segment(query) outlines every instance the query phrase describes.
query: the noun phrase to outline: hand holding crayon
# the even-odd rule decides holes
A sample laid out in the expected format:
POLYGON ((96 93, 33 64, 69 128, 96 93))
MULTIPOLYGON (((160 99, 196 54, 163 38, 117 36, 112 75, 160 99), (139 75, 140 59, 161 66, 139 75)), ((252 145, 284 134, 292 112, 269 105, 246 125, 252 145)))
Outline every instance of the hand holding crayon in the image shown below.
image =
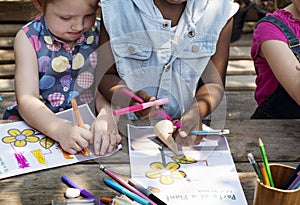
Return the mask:
MULTIPOLYGON (((72 98, 70 101, 72 105, 73 111, 74 113, 79 127, 85 128, 80 112, 78 108, 78 106, 75 98, 72 98)), ((90 154, 90 150, 87 148, 82 148, 84 149, 80 152, 85 156, 88 156, 90 154)))

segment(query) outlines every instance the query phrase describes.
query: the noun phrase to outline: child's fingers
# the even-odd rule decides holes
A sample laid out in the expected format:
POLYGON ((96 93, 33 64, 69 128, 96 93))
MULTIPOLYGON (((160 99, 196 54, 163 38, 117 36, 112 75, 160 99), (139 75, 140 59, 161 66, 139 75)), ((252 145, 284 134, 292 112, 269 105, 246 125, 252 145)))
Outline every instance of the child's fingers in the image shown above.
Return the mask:
POLYGON ((101 138, 101 142, 100 149, 99 148, 100 155, 104 155, 108 149, 110 145, 109 140, 109 135, 105 134, 103 134, 101 138))

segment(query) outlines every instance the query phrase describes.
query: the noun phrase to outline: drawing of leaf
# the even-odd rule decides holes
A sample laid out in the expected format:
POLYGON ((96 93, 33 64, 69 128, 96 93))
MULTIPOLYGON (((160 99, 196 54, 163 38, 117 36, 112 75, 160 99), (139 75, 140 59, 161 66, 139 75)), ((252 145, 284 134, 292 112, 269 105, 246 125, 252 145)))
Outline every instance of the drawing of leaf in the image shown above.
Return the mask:
POLYGON ((55 143, 56 142, 52 139, 48 137, 44 137, 40 140, 40 144, 43 148, 48 149, 52 147, 55 143))
POLYGON ((172 177, 169 175, 162 175, 160 179, 160 182, 163 184, 168 185, 173 183, 174 182, 173 177, 172 177))
POLYGON ((176 162, 183 164, 190 164, 198 162, 194 159, 190 157, 183 155, 175 155, 177 156, 173 156, 172 159, 176 162))

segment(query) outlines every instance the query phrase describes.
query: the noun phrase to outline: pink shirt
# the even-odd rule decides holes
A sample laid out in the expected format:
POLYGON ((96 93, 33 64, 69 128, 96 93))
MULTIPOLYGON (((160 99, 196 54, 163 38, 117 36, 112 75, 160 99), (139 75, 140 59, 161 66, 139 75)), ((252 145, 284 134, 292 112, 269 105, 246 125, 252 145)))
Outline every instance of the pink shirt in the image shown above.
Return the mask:
MULTIPOLYGON (((279 40, 287 43, 287 40, 285 36, 278 27, 268 22, 263 22, 258 25, 254 31, 253 39, 252 42, 251 55, 254 62, 255 69, 259 72, 256 79, 256 83, 257 87, 255 93, 255 98, 259 106, 263 101, 263 100, 275 90, 279 84, 266 60, 266 59, 259 57, 259 53, 260 47, 263 42, 267 40, 279 40)), ((268 15, 276 17, 282 21, 291 28, 298 38, 300 38, 300 20, 293 18, 291 13, 283 9, 279 9, 273 13, 268 15)))

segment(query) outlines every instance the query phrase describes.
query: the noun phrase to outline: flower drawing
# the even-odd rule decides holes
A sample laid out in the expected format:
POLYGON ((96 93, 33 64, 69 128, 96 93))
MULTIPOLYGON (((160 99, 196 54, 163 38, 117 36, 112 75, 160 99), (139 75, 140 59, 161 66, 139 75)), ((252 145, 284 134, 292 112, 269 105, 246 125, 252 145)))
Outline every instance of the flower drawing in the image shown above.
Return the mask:
POLYGON ((146 176, 151 179, 155 179, 159 178, 160 179, 160 183, 167 185, 174 183, 174 179, 182 179, 186 177, 186 173, 180 170, 179 171, 180 165, 180 164, 174 162, 170 162, 165 166, 160 162, 154 162, 150 164, 150 167, 155 171, 150 171, 146 172, 146 176))
POLYGON ((35 135, 35 131, 31 129, 25 129, 21 132, 20 130, 16 129, 9 129, 8 132, 9 136, 3 137, 2 140, 5 143, 14 143, 14 146, 19 147, 23 147, 27 145, 27 142, 32 142, 30 143, 38 142, 40 138, 35 135))

